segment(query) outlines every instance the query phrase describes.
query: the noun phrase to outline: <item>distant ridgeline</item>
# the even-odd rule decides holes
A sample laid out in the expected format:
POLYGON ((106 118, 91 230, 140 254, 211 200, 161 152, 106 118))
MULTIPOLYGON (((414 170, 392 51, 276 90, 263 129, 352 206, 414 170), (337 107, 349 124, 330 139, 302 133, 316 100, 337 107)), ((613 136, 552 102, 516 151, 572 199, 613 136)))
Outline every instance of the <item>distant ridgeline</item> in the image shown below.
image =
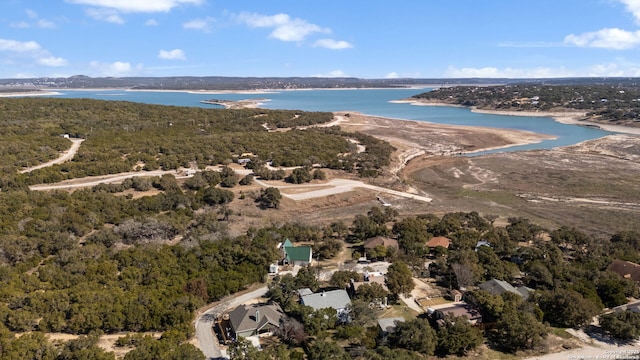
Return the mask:
POLYGON ((0 185, 4 190, 13 186, 55 182, 73 178, 111 174, 136 170, 170 170, 195 164, 200 167, 227 163, 244 152, 254 154, 254 161, 271 161, 273 166, 294 166, 318 164, 323 167, 359 172, 363 176, 376 176, 380 168, 389 164, 392 148, 388 143, 360 133, 345 133, 336 127, 297 130, 296 127, 330 122, 334 115, 329 112, 308 112, 288 110, 242 109, 211 109, 155 105, 127 102, 80 99, 20 98, 0 98, 0 130, 4 137, 0 145, 0 156, 4 159, 1 166, 0 185), (72 161, 33 171, 27 174, 18 174, 19 170, 54 159, 71 146, 69 140, 62 138, 62 134, 86 139, 72 161), (355 139, 367 148, 365 152, 357 152, 354 145, 347 139, 355 139), (278 128, 290 131, 268 131, 278 128))
POLYGON ((271 89, 342 88, 387 88, 404 87, 428 84, 448 85, 461 84, 485 84, 508 83, 507 79, 364 79, 349 77, 324 78, 320 77, 226 77, 220 76, 198 77, 185 76, 167 77, 117 77, 93 78, 81 75, 64 78, 0 79, 0 85, 20 87, 33 86, 44 88, 68 88, 72 89, 95 88, 119 88, 177 90, 248 90, 271 89))
POLYGON ((637 78, 583 78, 541 79, 475 78, 410 78, 388 79, 366 79, 350 77, 334 77, 330 78, 316 77, 236 77, 214 76, 198 77, 192 76, 156 77, 108 77, 94 78, 82 75, 78 75, 65 78, 52 78, 48 77, 12 79, 0 79, 0 86, 25 87, 82 89, 87 88, 122 88, 145 89, 182 90, 247 90, 270 89, 337 88, 387 88, 429 85, 445 86, 462 85, 487 85, 524 83, 534 85, 588 85, 637 86, 640 82, 637 78))
POLYGON ((604 85, 549 85, 524 83, 520 84, 481 87, 477 86, 468 86, 446 87, 412 96, 415 99, 488 109, 511 111, 552 111, 573 110, 584 111, 591 120, 636 127, 640 127, 640 86, 604 85))

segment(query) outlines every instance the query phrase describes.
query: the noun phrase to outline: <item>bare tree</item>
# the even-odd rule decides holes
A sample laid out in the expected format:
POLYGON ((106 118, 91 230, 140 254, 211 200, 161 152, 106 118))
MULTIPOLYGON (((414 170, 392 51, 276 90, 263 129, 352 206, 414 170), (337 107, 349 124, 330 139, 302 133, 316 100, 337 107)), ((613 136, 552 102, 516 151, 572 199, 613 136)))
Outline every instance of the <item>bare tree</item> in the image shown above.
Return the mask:
POLYGON ((451 264, 451 268, 456 277, 456 281, 459 289, 464 288, 473 285, 474 276, 473 273, 469 267, 465 265, 457 263, 453 263, 455 264, 451 264))

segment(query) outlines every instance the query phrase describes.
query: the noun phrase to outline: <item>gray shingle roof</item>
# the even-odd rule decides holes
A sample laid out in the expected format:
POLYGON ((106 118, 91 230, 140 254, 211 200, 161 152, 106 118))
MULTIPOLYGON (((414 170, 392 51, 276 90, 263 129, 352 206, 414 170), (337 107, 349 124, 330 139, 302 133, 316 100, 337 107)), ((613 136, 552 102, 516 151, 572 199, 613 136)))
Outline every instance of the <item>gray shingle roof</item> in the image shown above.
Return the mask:
POLYGON ((342 289, 338 289, 340 290, 325 291, 318 293, 303 296, 301 299, 302 304, 312 307, 315 310, 327 308, 333 308, 339 311, 345 309, 350 303, 350 299, 347 292, 342 289))
POLYGON ((248 331, 252 331, 259 330, 267 324, 271 324, 278 327, 281 317, 284 315, 281 309, 278 305, 269 305, 259 304, 257 305, 243 305, 238 307, 229 313, 229 319, 233 328, 236 333, 242 333, 248 331))

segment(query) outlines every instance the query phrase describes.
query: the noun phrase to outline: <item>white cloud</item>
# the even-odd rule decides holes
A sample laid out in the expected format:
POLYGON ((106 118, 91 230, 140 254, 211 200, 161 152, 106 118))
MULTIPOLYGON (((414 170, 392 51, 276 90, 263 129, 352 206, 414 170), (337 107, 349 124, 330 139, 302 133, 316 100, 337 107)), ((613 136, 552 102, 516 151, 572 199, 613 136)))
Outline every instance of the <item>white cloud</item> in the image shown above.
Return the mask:
POLYGON ((14 28, 28 28, 35 27, 49 29, 53 29, 57 26, 53 22, 45 19, 40 19, 37 13, 32 10, 28 9, 24 12, 26 12, 27 16, 31 21, 20 21, 8 24, 14 28))
POLYGON ((108 22, 116 24, 123 24, 126 22, 120 16, 117 11, 110 9, 103 9, 91 8, 85 10, 86 14, 91 17, 97 20, 108 22))
POLYGON ((194 19, 190 21, 183 23, 183 28, 186 29, 193 30, 197 30, 205 32, 210 32, 212 28, 212 24, 216 21, 214 18, 208 17, 207 18, 199 19, 194 19))
POLYGON ((640 0, 618 0, 626 6, 626 10, 631 13, 632 13, 636 20, 636 22, 640 22, 640 0))
POLYGON ((90 66, 94 72, 95 72, 100 76, 104 76, 117 77, 129 75, 132 73, 133 69, 129 62, 121 62, 119 61, 111 63, 104 63, 96 61, 91 61, 90 66))
POLYGON ((65 0, 68 2, 74 4, 86 5, 111 9, 121 12, 130 13, 141 13, 164 12, 168 12, 175 7, 183 5, 201 5, 205 0, 65 0))
POLYGON ((315 42, 313 46, 316 47, 321 47, 334 50, 339 50, 343 49, 352 48, 353 46, 352 44, 346 41, 338 41, 331 39, 320 39, 315 42))
POLYGON ((25 21, 20 21, 18 22, 10 23, 9 26, 15 28, 28 28, 32 25, 25 21))
POLYGON ((33 41, 28 41, 24 42, 13 40, 0 39, 0 51, 23 52, 29 52, 34 51, 41 50, 40 46, 37 42, 33 41))
POLYGON ((157 26, 160 24, 154 19, 148 19, 144 24, 144 25, 149 26, 157 26))
POLYGON ((237 21, 253 28, 274 28, 268 37, 283 41, 293 41, 297 42, 302 41, 308 36, 314 33, 331 33, 330 29, 321 27, 298 18, 291 18, 288 14, 265 15, 254 13, 249 13, 243 12, 236 16, 237 21))
POLYGON ((52 56, 50 52, 42 48, 36 41, 29 41, 23 42, 14 40, 0 39, 0 52, 5 52, 7 55, 2 56, 3 60, 16 63, 27 64, 34 62, 40 65, 55 67, 67 66, 68 62, 65 58, 52 56))
POLYGON ((37 59, 37 63, 42 65, 54 67, 59 67, 68 65, 68 61, 65 59, 60 57, 48 56, 48 57, 37 59))
POLYGON ((460 68, 449 66, 445 72, 445 77, 454 78, 546 78, 563 77, 580 76, 575 73, 562 68, 555 69, 547 68, 520 69, 512 68, 505 68, 501 69, 494 67, 472 68, 468 67, 460 68))
POLYGON ((496 67, 472 68, 458 68, 451 66, 446 70, 444 77, 455 78, 546 78, 569 77, 636 77, 640 76, 640 63, 630 62, 623 59, 616 59, 616 62, 589 65, 583 68, 573 68, 570 70, 563 67, 557 68, 538 68, 528 69, 506 68, 500 69, 496 67))
POLYGON ((38 18, 38 13, 30 9, 27 9, 25 12, 29 18, 34 19, 38 18))
POLYGON ((386 74, 384 78, 389 79, 394 79, 399 78, 399 76, 397 72, 391 72, 387 74, 386 74))
POLYGON ((571 34, 565 37, 564 41, 566 44, 570 44, 581 47, 589 47, 622 50, 633 48, 640 44, 640 30, 634 31, 628 31, 615 28, 606 28, 594 32, 590 32, 578 35, 571 34))
POLYGON ((312 75, 312 77, 332 78, 333 77, 351 77, 345 73, 341 70, 333 70, 328 73, 312 75))
POLYGON ((49 29, 53 29, 56 28, 55 22, 54 24, 53 22, 43 19, 39 19, 37 22, 37 26, 41 28, 49 29))
POLYGON ((158 58, 168 60, 186 60, 186 56, 183 50, 179 49, 175 49, 173 50, 160 50, 158 56, 158 58))

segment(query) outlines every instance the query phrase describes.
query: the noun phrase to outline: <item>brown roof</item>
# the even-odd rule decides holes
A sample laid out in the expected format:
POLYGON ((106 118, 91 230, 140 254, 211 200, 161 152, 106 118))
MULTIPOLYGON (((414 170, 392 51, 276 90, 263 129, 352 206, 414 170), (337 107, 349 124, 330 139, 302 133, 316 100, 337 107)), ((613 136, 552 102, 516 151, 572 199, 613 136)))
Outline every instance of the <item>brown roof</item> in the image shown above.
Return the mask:
POLYGON ((440 246, 447 248, 449 247, 450 243, 450 239, 447 238, 442 236, 437 236, 439 237, 434 237, 428 241, 426 245, 431 248, 435 247, 440 246))
POLYGON ((378 237, 371 238, 365 241, 364 244, 364 248, 367 249, 372 249, 376 247, 381 245, 387 248, 391 247, 396 248, 398 248, 398 245, 397 240, 391 239, 387 237, 377 236, 378 237))
POLYGON ((617 273, 626 278, 630 278, 636 282, 640 283, 640 265, 632 262, 615 259, 608 267, 607 270, 617 273))

